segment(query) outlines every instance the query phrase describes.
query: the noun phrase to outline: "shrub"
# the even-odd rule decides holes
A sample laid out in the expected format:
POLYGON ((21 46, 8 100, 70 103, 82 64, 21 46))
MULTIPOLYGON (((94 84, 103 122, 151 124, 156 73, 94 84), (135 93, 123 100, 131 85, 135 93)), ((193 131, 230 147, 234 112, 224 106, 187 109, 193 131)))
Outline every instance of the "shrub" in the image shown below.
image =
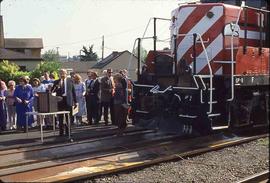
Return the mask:
POLYGON ((38 65, 35 70, 33 70, 30 74, 30 78, 40 78, 43 74, 46 70, 47 71, 54 74, 56 77, 57 78, 58 71, 60 68, 60 63, 52 61, 48 62, 42 62, 39 64, 38 65))
POLYGON ((6 82, 10 81, 8 80, 13 80, 17 82, 18 82, 18 79, 22 76, 29 76, 29 72, 27 72, 19 71, 19 66, 14 63, 10 63, 6 60, 2 61, 4 62, 0 62, 0 79, 6 82))
POLYGON ((18 83, 18 79, 22 76, 28 76, 31 78, 39 78, 43 75, 44 71, 47 71, 54 74, 56 77, 57 80, 57 75, 58 71, 60 68, 60 63, 56 62, 41 62, 33 71, 29 72, 20 71, 19 68, 20 70, 19 66, 14 63, 10 63, 9 61, 5 60, 2 62, 0 62, 0 79, 6 82, 10 81, 8 80, 13 80, 18 83))

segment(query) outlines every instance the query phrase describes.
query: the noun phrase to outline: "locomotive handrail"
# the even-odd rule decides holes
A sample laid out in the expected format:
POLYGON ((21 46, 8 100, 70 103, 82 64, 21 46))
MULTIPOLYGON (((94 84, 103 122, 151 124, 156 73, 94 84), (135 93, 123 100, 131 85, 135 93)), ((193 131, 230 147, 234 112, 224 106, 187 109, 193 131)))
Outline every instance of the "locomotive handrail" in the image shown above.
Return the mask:
POLYGON ((254 10, 267 13, 270 13, 270 11, 268 10, 261 9, 253 7, 247 6, 244 5, 243 8, 251 9, 254 10))
POLYGON ((152 20, 155 19, 160 20, 171 21, 171 19, 166 18, 152 17, 151 17, 148 22, 143 34, 142 38, 144 38, 145 35, 152 20))
MULTIPOLYGON (((195 75, 194 76, 193 75, 195 83, 198 89, 199 87, 197 80, 194 78, 197 77, 198 76, 200 79, 202 83, 204 88, 202 89, 205 90, 206 90, 206 86, 202 79, 201 75, 195 75)), ((203 104, 204 103, 203 100, 203 94, 201 89, 200 92, 200 103, 203 104)))
MULTIPOLYGON (((147 39, 153 39, 154 41, 154 53, 156 50, 156 43, 157 39, 156 32, 156 20, 168 21, 172 21, 171 20, 170 18, 152 17, 151 17, 148 22, 141 38, 136 38, 134 42, 132 50, 133 50, 133 51, 129 58, 129 62, 127 70, 128 70, 128 74, 130 74, 130 70, 132 58, 133 58, 134 54, 135 47, 137 42, 141 42, 139 43, 138 44, 138 49, 141 49, 139 48, 142 42, 142 40, 147 39), (147 31, 152 20, 154 21, 154 36, 150 37, 145 37, 147 31)), ((138 51, 138 65, 139 67, 140 65, 140 63, 141 59, 139 53, 140 55, 140 51, 138 51)), ((138 69, 137 73, 138 72, 137 76, 138 74, 138 80, 140 76, 140 72, 141 68, 140 67, 136 68, 138 69)), ((156 59, 155 57, 154 59, 156 59)))
MULTIPOLYGON (((210 39, 209 36, 207 40, 203 40, 203 43, 209 43, 210 39)), ((197 43, 201 43, 201 41, 199 42, 198 40, 197 43)))
MULTIPOLYGON (((234 99, 234 44, 233 46, 234 40, 233 42, 234 38, 234 35, 236 31, 236 30, 234 27, 231 37, 231 98, 228 99, 228 101, 233 101, 234 99)), ((237 20, 235 24, 236 25, 238 25, 242 9, 243 9, 244 6, 245 8, 245 2, 242 2, 241 6, 240 7, 240 11, 239 9, 237 20)))
POLYGON ((170 90, 172 90, 172 86, 167 87, 165 90, 161 91, 158 91, 158 93, 162 93, 162 94, 170 90))
POLYGON ((210 64, 210 62, 205 46, 202 38, 200 34, 197 33, 197 35, 201 41, 201 44, 203 48, 207 61, 208 69, 209 69, 210 79, 210 96, 209 111, 206 113, 210 114, 212 113, 213 103, 213 89, 212 91, 213 85, 213 75, 212 68, 210 64))
POLYGON ((197 88, 199 88, 198 81, 197 83, 196 77, 197 76, 193 75, 193 79, 197 88))
POLYGON ((138 87, 143 87, 150 88, 154 87, 154 85, 150 85, 138 84, 132 83, 133 86, 138 87))
POLYGON ((192 34, 177 34, 177 37, 190 36, 194 36, 196 34, 196 35, 200 41, 201 44, 203 48, 203 51, 205 55, 207 61, 207 65, 209 70, 210 80, 210 96, 209 107, 209 111, 207 112, 208 114, 212 113, 213 101, 212 103, 213 97, 213 89, 212 91, 213 85, 213 76, 212 67, 211 67, 209 58, 203 41, 202 37, 199 33, 194 33, 192 34))
POLYGON ((157 90, 158 92, 159 87, 160 89, 159 85, 155 85, 150 91, 152 93, 156 93, 157 90))
MULTIPOLYGON (((129 62, 127 70, 128 70, 128 75, 130 72, 131 63, 134 53, 136 44, 138 40, 139 39, 135 39, 132 50, 132 53, 129 58, 129 62)), ((139 69, 139 68, 138 67, 138 69, 139 69)))
MULTIPOLYGON (((196 78, 194 77, 199 77, 199 78, 201 81, 203 85, 203 90, 206 90, 206 86, 202 78, 202 75, 195 75, 192 77, 196 78)), ((196 84, 199 89, 199 87, 197 81, 196 80, 196 84)))
POLYGON ((149 91, 152 93, 156 93, 163 94, 170 90, 172 90, 173 87, 171 86, 167 87, 165 90, 161 91, 157 90, 160 88, 159 85, 157 85, 152 89, 149 91))
MULTIPOLYGON (((200 102, 201 104, 204 103, 202 99, 203 95, 202 97, 202 90, 200 90, 200 102)), ((197 87, 198 89, 199 87, 197 80, 196 81, 195 76, 194 74, 193 78, 197 87)))
POLYGON ((176 96, 179 102, 181 102, 181 98, 178 94, 174 94, 174 96, 176 96))
POLYGON ((146 27, 142 36, 143 39, 145 35, 151 22, 153 19, 153 17, 151 17, 148 22, 146 27))
POLYGON ((192 87, 172 87, 172 89, 175 89, 178 90, 176 89, 181 90, 198 90, 198 88, 192 87))
MULTIPOLYGON (((235 30, 234 28, 231 36, 231 98, 228 99, 228 101, 233 101, 234 99, 234 63, 237 63, 234 60, 234 48, 233 44, 234 34, 236 32, 236 28, 235 30)), ((270 11, 256 8, 250 7, 245 5, 245 2, 243 1, 240 7, 240 9, 238 15, 237 20, 235 24, 236 25, 240 25, 238 24, 239 22, 240 16, 243 9, 243 8, 252 9, 258 11, 269 13, 270 11)))

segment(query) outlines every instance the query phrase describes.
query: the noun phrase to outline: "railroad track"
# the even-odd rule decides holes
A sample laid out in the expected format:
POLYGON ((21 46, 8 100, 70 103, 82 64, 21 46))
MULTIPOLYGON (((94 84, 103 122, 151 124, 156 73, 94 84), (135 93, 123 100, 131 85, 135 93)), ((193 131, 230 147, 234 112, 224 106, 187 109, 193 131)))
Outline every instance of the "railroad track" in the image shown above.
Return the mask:
MULTIPOLYGON (((58 144, 67 144, 70 142, 64 137, 58 137, 57 134, 59 132, 54 132, 50 130, 51 131, 45 131, 44 136, 45 140, 44 143, 41 143, 39 135, 40 131, 34 131, 29 133, 29 137, 28 135, 27 137, 25 133, 17 133, 10 135, 7 138, 7 134, 5 134, 1 135, 0 144, 0 153, 1 155, 1 151, 6 151, 8 150, 13 151, 17 151, 21 149, 27 148, 27 149, 40 146, 41 147, 53 145, 58 144)), ((77 136, 76 137, 75 141, 80 141, 98 138, 109 137, 115 135, 117 132, 117 127, 113 126, 99 126, 91 127, 87 126, 83 126, 81 127, 77 127, 74 129, 72 131, 73 136, 77 136), (82 134, 83 131, 85 134, 83 135, 79 135, 77 134, 82 134), (88 131, 88 134, 86 133, 84 131, 88 131)), ((129 126, 126 130, 125 132, 126 134, 136 132, 145 131, 145 129, 132 127, 129 126)))
POLYGON ((53 161, 70 161, 70 159, 75 159, 79 156, 80 158, 105 154, 111 151, 120 151, 127 148, 134 147, 151 144, 157 142, 167 141, 176 137, 175 136, 158 134, 153 132, 145 131, 147 132, 136 132, 125 135, 125 138, 113 136, 113 137, 100 138, 86 141, 68 144, 51 146, 42 148, 38 147, 33 149, 14 152, 10 153, 2 152, 3 154, 0 155, 0 175, 1 175, 8 170, 13 170, 14 166, 17 172, 20 167, 30 165, 31 169, 33 164, 39 164, 42 168, 45 163, 47 167, 53 161))
MULTIPOLYGON (((256 135, 249 137, 241 137, 230 134, 227 135, 221 134, 212 135, 201 137, 185 139, 180 139, 174 136, 170 136, 161 138, 146 138, 145 141, 137 140, 135 136, 132 142, 128 140, 124 143, 130 143, 129 145, 117 144, 114 147, 110 146, 104 153, 99 152, 78 154, 73 156, 55 159, 48 158, 40 162, 39 161, 33 162, 34 161, 16 163, 11 166, 7 164, 11 162, 6 161, 7 165, 0 169, 0 180, 6 182, 23 182, 62 181, 62 182, 78 180, 82 179, 131 169, 141 167, 185 157, 223 148, 226 147, 236 145, 267 136, 269 134, 256 135)), ((116 139, 112 139, 112 142, 108 141, 107 144, 114 143, 116 139)))
POLYGON ((241 180, 236 183, 267 183, 269 180, 269 170, 267 170, 262 172, 261 172, 248 177, 241 180))
MULTIPOLYGON (((73 142, 63 141, 62 143, 56 142, 57 143, 41 144, 32 144, 23 146, 19 146, 14 148, 10 147, 12 148, 7 147, 7 148, 0 149, 0 156, 11 154, 14 154, 22 152, 28 152, 42 150, 66 146, 71 146, 75 144, 82 144, 90 142, 95 141, 106 139, 111 139, 109 138, 115 137, 115 133, 113 133, 114 131, 113 132, 105 133, 93 136, 88 137, 90 138, 84 139, 75 139, 77 140, 73 142)), ((139 134, 143 134, 154 133, 154 131, 152 130, 138 129, 134 129, 136 130, 129 130, 124 133, 126 135, 139 134)))

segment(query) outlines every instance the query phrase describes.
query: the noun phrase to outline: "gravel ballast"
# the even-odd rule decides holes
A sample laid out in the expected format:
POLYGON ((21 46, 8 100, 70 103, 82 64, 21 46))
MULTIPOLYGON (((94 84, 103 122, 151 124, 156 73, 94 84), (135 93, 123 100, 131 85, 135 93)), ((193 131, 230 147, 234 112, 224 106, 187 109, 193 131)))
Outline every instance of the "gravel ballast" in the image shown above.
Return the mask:
POLYGON ((269 138, 263 138, 258 140, 237 146, 227 148, 212 152, 209 152, 195 157, 187 158, 178 161, 163 163, 142 169, 102 177, 98 177, 93 179, 81 181, 79 182, 90 183, 104 183, 102 182, 111 183, 149 183, 156 182, 154 183, 185 182, 222 182, 226 183, 230 182, 234 182, 253 174, 269 169, 269 138))

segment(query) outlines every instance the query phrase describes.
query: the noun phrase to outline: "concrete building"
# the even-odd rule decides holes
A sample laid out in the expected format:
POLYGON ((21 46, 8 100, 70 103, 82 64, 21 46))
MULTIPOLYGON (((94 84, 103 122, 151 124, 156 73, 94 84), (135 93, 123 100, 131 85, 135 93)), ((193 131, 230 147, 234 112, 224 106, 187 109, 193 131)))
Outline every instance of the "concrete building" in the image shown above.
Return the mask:
POLYGON ((84 81, 87 77, 87 71, 93 67, 97 62, 95 61, 64 61, 59 63, 61 63, 61 68, 66 69, 69 71, 74 71, 76 73, 80 74, 80 75, 84 81))
POLYGON ((43 49, 43 42, 42 38, 4 38, 4 29, 2 16, 0 16, 0 61, 5 60, 7 60, 16 64, 20 67, 21 70, 25 70, 29 71, 34 69, 42 60, 41 53, 41 49, 43 49))
POLYGON ((126 50, 126 51, 119 52, 115 51, 113 52, 108 56, 94 65, 92 68, 92 69, 97 71, 99 75, 102 74, 102 71, 108 69, 108 68, 112 68, 114 72, 118 72, 123 69, 124 69, 128 70, 129 76, 133 81, 136 81, 137 79, 136 71, 137 67, 137 56, 136 58, 133 54, 126 50))

